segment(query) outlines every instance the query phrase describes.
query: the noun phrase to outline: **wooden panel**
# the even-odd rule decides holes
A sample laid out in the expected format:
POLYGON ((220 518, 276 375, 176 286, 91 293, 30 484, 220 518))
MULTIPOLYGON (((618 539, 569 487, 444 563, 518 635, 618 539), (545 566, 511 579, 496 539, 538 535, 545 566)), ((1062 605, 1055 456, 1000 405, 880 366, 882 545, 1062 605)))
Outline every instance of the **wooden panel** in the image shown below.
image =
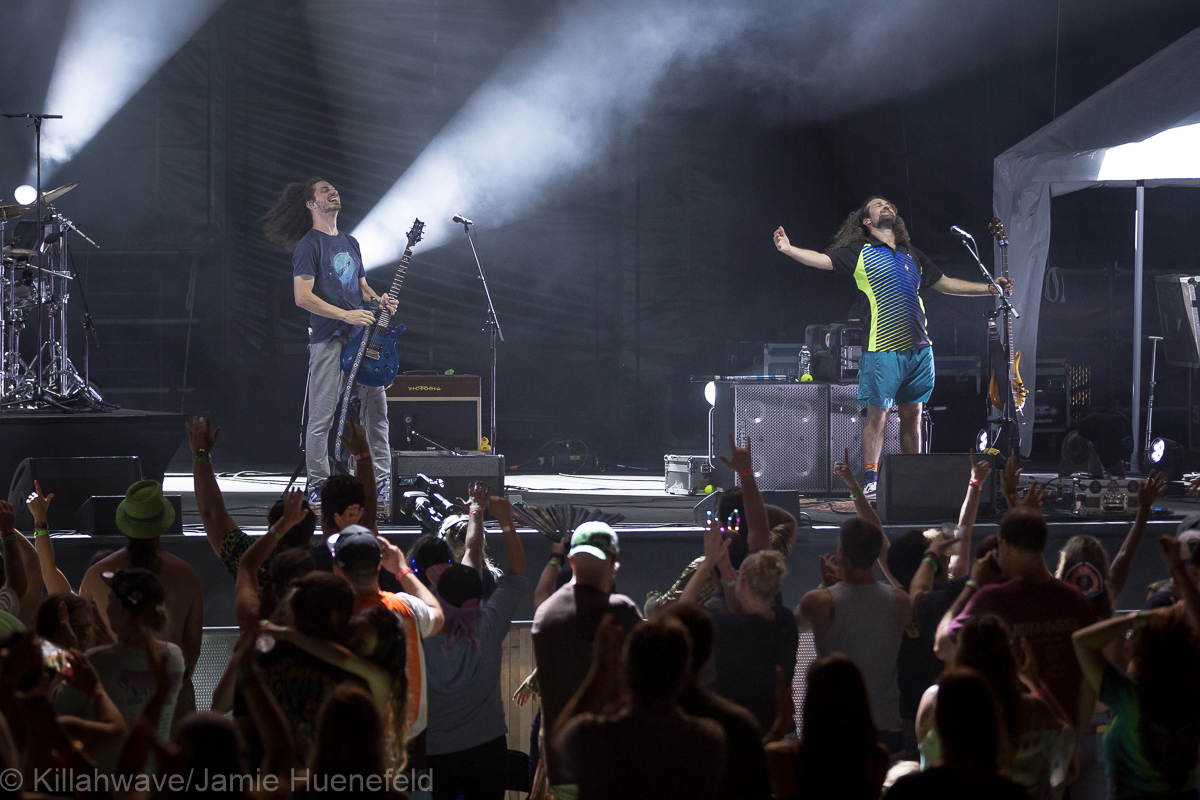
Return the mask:
MULTIPOLYGON (((539 705, 536 698, 527 703, 524 707, 520 707, 512 700, 513 694, 534 668, 534 662, 530 622, 513 624, 503 643, 500 682, 501 696, 505 704, 508 732, 507 737, 508 749, 529 753, 531 727, 539 705)), ((519 792, 507 792, 507 800, 518 800, 525 795, 519 792)))

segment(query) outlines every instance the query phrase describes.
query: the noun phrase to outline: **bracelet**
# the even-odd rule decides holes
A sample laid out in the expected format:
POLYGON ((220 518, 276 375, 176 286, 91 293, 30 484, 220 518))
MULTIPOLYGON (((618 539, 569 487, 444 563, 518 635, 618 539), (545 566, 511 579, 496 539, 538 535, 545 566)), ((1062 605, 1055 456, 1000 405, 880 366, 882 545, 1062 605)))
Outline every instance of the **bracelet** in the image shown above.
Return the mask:
POLYGON ((979 589, 979 584, 972 579, 968 579, 965 583, 964 588, 979 589))
POLYGON ((211 458, 207 457, 198 457, 193 457, 193 465, 202 464, 211 464, 211 458))
POLYGON ((46 528, 42 528, 34 531, 34 537, 45 536, 50 536, 50 531, 46 528))
POLYGON ((729 579, 721 578, 720 581, 721 585, 726 588, 734 586, 736 583, 736 578, 729 579))
POLYGON ((828 587, 822 582, 816 588, 819 590, 826 590, 828 587))
POLYGON ((739 477, 745 478, 754 476, 754 472, 753 468, 748 468, 737 473, 739 477))
POLYGON ((16 540, 20 535, 17 531, 12 533, 6 534, 0 537, 0 543, 5 543, 16 540))
POLYGON ((272 525, 268 528, 268 532, 278 541, 282 541, 285 535, 277 532, 274 525, 272 525))
POLYGON ((395 577, 399 580, 403 580, 404 577, 414 574, 414 571, 406 565, 402 565, 401 569, 395 573, 395 577))
POLYGON ((980 480, 973 478, 971 478, 968 483, 969 487, 979 487, 981 484, 980 480))
POLYGON ((562 564, 560 560, 560 556, 557 554, 553 554, 550 558, 548 562, 548 566, 553 566, 561 570, 562 564))
POLYGON ((853 501, 864 497, 864 493, 860 488, 860 490, 850 495, 850 499, 853 501))
POLYGON ((368 450, 358 455, 358 459, 371 459, 371 452, 368 450))
POLYGON ((932 556, 926 555, 922 560, 921 564, 928 563, 933 566, 935 574, 940 571, 941 566, 939 561, 932 556))

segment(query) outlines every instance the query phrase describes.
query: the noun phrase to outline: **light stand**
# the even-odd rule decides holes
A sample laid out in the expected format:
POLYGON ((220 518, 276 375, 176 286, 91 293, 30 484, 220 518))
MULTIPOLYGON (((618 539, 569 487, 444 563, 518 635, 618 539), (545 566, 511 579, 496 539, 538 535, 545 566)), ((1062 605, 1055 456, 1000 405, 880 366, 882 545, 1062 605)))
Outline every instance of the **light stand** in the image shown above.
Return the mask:
POLYGON ((489 445, 492 453, 496 452, 496 419, 497 357, 498 341, 503 343, 504 337, 494 307, 488 284, 475 247, 471 230, 472 221, 457 215, 453 220, 462 224, 467 235, 485 293, 488 305, 487 329, 489 333, 490 345, 491 370, 490 377, 491 386, 490 409, 489 445))
MULTIPOLYGON (((995 280, 991 273, 980 259, 973 237, 966 233, 955 231, 959 236, 962 243, 971 255, 988 285, 995 289, 999 305, 992 313, 991 319, 1004 312, 1012 315, 1007 324, 1011 325, 1011 319, 1020 319, 1020 314, 1011 304, 1004 291, 995 280)), ((997 422, 999 427, 1007 430, 1008 435, 1007 440, 1010 447, 1010 455, 1019 455, 1019 424, 1015 417, 1011 387, 1004 393, 1004 407, 1001 411, 1002 416, 997 422), (1015 429, 1018 435, 1012 435, 1015 429)), ((1007 364, 1003 364, 1003 368, 1007 376, 1007 364)))

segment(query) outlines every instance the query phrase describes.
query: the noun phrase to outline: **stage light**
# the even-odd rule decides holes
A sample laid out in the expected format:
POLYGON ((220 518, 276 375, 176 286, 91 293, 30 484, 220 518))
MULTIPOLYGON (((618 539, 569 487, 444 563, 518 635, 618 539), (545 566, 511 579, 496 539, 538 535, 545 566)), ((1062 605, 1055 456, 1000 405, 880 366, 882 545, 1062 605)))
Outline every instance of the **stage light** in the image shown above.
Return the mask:
POLYGON ((1157 465, 1162 461, 1166 454, 1166 440, 1159 438, 1153 440, 1147 453, 1147 458, 1149 462, 1157 465))
POLYGON ((709 405, 715 407, 716 403, 716 382, 710 381, 705 385, 704 392, 704 396, 709 405))
POLYGON ((23 184, 15 189, 13 193, 13 198, 16 203, 23 205, 33 204, 36 201, 37 193, 35 188, 27 184, 23 184))
MULTIPOLYGON (((61 114, 64 119, 45 122, 42 132, 43 181, 60 164, 72 158, 147 81, 207 20, 223 0, 73 0, 58 49, 58 54, 43 108, 46 113, 61 114)), ((34 176, 37 164, 31 164, 29 175, 34 176)))
POLYGON ((981 453, 985 453, 991 446, 989 430, 985 429, 981 429, 977 435, 976 446, 976 452, 981 453))
POLYGON ((1185 460, 1185 450, 1181 445, 1169 439, 1160 437, 1153 440, 1146 452, 1145 457, 1149 465, 1165 474, 1169 481, 1182 481, 1184 476, 1185 460))
POLYGON ((1097 180, 1140 180, 1186 178, 1200 178, 1200 122, 1166 130, 1144 140, 1109 148, 1104 152, 1097 180))

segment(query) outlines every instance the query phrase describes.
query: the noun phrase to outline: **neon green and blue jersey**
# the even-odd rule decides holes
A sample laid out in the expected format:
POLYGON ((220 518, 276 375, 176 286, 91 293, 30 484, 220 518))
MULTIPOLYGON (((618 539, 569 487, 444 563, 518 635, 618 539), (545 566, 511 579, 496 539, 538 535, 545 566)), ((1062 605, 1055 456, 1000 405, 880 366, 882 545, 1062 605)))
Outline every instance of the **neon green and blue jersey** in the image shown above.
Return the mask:
POLYGON ((860 304, 867 316, 867 339, 864 351, 900 351, 927 347, 930 343, 926 328, 926 318, 920 291, 931 286, 941 279, 942 273, 926 256, 914 247, 900 247, 894 250, 873 237, 867 241, 829 251, 835 272, 852 275, 858 288, 860 304))

